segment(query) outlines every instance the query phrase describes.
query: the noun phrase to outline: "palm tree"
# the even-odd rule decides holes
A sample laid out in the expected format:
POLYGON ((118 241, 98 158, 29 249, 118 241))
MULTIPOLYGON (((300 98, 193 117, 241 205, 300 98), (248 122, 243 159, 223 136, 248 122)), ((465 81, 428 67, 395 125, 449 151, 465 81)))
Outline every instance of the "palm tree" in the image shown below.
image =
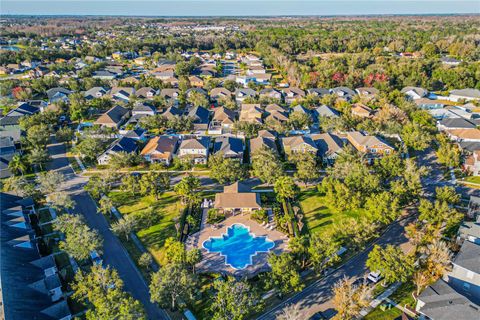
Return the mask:
POLYGON ((298 187, 290 176, 283 176, 279 178, 278 178, 274 185, 274 189, 277 194, 277 196, 280 201, 284 199, 294 199, 298 192, 298 187))
POLYGON ((24 160, 24 158, 17 154, 13 156, 8 165, 9 169, 13 171, 12 172, 16 173, 20 172, 22 176, 23 176, 27 169, 27 166, 24 160))
POLYGON ((47 151, 44 149, 38 148, 34 148, 31 152, 29 156, 29 160, 31 163, 39 166, 41 170, 43 170, 43 166, 50 160, 50 157, 47 151))

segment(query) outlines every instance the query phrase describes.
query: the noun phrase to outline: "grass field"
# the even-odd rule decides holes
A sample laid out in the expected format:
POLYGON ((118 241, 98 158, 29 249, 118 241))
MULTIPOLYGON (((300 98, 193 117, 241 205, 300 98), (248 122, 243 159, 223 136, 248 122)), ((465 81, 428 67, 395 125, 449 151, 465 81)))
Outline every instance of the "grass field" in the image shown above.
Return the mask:
POLYGON ((167 192, 161 195, 157 201, 153 196, 133 196, 129 193, 118 191, 112 191, 109 195, 117 209, 122 215, 126 215, 137 212, 148 211, 155 215, 155 224, 148 228, 142 229, 137 232, 137 235, 144 245, 159 263, 163 265, 164 261, 163 245, 168 237, 175 237, 176 233, 174 218, 177 217, 182 208, 178 196, 172 192, 167 192))
POLYGON ((340 222, 349 218, 357 218, 362 215, 364 209, 354 210, 349 210, 341 212, 337 212, 328 207, 326 204, 324 196, 315 188, 308 188, 302 190, 299 197, 300 206, 305 216, 307 227, 310 233, 326 232, 329 229, 336 223, 340 222))

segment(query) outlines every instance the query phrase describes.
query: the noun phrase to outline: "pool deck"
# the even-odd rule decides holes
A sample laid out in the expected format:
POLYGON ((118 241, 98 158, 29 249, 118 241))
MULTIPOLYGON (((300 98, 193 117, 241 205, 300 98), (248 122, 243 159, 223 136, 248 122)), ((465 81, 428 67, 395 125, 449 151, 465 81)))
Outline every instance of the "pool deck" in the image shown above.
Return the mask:
POLYGON ((275 230, 269 230, 263 227, 255 221, 250 219, 248 215, 244 215, 240 214, 235 216, 231 216, 219 224, 217 230, 213 226, 206 223, 206 218, 208 209, 204 209, 200 231, 190 236, 187 241, 187 249, 196 248, 201 249, 203 257, 201 262, 196 266, 197 270, 202 273, 207 272, 215 272, 232 275, 239 278, 244 276, 251 277, 262 271, 268 271, 270 268, 267 262, 268 253, 262 252, 255 255, 252 259, 253 264, 243 269, 235 269, 225 264, 225 258, 219 253, 212 253, 203 248, 203 242, 207 240, 211 237, 219 237, 226 232, 226 229, 233 224, 242 224, 248 227, 255 236, 265 236, 269 239, 275 242, 275 247, 269 251, 279 254, 286 250, 288 241, 288 237, 280 231, 275 230))

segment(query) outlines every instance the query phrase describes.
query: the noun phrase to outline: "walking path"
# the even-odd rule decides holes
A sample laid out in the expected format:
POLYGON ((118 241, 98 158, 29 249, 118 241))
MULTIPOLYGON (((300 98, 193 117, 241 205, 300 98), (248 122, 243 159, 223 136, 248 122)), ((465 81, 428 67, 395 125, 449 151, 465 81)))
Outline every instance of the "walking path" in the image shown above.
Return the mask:
POLYGON ((369 307, 363 309, 360 313, 361 316, 365 316, 370 312, 377 307, 392 294, 399 288, 401 284, 400 282, 397 282, 393 284, 382 293, 371 301, 369 307))

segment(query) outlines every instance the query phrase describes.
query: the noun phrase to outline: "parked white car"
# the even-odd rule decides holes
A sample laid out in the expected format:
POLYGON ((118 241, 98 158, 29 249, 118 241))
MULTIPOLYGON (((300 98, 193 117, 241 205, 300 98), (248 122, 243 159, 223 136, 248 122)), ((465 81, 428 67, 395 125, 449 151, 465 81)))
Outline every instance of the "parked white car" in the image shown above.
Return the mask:
POLYGON ((380 272, 376 271, 378 272, 370 272, 367 277, 367 279, 373 282, 373 283, 377 283, 382 277, 380 273, 380 272))

